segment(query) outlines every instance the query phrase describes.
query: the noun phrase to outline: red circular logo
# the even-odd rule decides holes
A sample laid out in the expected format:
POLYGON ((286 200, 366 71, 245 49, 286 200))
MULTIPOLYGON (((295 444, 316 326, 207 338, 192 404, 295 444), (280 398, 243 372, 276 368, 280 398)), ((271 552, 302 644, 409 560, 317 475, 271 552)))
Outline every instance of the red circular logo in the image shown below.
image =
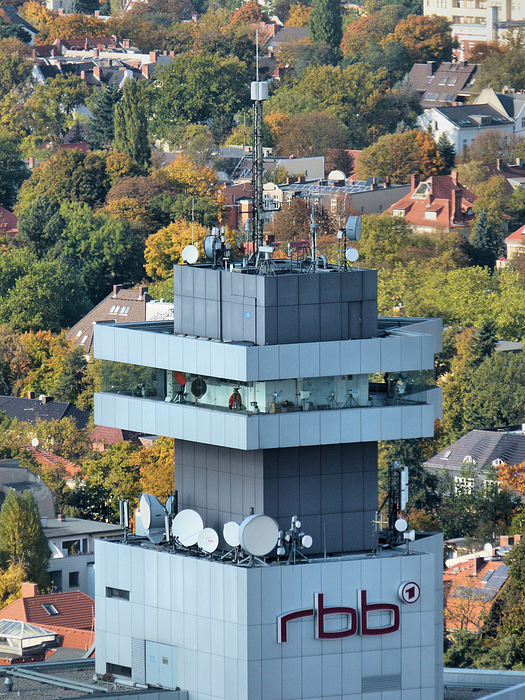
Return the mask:
POLYGON ((398 593, 399 598, 406 604, 414 604, 419 600, 421 591, 419 585, 414 582, 404 582, 399 586, 398 593))

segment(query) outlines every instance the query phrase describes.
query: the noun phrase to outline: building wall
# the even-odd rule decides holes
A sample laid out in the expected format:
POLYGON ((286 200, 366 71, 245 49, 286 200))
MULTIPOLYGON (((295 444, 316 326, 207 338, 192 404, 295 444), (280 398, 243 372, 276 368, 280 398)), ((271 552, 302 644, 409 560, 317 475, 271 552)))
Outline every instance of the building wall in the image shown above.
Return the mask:
POLYGON ((323 553, 325 532, 327 552, 343 552, 370 550, 373 546, 372 522, 378 506, 377 443, 319 445, 307 447, 253 451, 232 450, 209 445, 177 440, 175 444, 175 484, 179 494, 179 508, 195 508, 201 515, 205 523, 221 534, 224 523, 231 521, 241 521, 253 513, 264 513, 288 528, 292 515, 299 515, 305 529, 314 539, 312 552, 323 553))
POLYGON ((62 584, 59 592, 66 592, 79 590, 88 595, 92 596, 93 592, 89 584, 89 578, 88 569, 93 563, 95 558, 93 553, 89 554, 52 558, 49 563, 48 569, 48 573, 61 572, 62 584), (78 584, 69 586, 69 573, 78 573, 78 584))
MULTIPOLYGON (((247 568, 196 557, 183 556, 149 548, 100 541, 97 545, 96 637, 97 641, 96 672, 105 674, 107 662, 131 668, 133 681, 143 682, 146 641, 165 645, 176 665, 176 685, 189 692, 189 700, 300 700, 311 699, 380 700, 442 700, 441 687, 436 683, 437 652, 433 631, 442 593, 435 590, 435 555, 414 552, 405 557, 402 552, 327 560, 311 560, 306 564, 247 568), (387 635, 364 636, 359 632, 343 639, 316 639, 313 617, 307 617, 289 622, 287 643, 277 642, 277 618, 290 612, 311 608, 314 594, 323 593, 325 605, 357 608, 358 589, 366 589, 367 603, 399 605, 400 629, 387 635), (398 595, 399 584, 410 581, 419 584, 422 597, 412 605, 402 603, 398 595), (106 585, 129 592, 129 601, 106 597, 106 585)), ((337 631, 347 628, 349 615, 334 616, 326 620, 326 630, 337 631)), ((381 613, 368 619, 372 626, 388 626, 390 615, 381 613)))

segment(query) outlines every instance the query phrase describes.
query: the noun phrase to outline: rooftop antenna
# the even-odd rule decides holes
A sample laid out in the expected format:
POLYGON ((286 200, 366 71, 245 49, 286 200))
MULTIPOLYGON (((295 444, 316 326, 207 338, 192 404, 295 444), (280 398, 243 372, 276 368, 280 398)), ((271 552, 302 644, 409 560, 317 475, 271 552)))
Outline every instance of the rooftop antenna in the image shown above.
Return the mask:
POLYGON ((263 245, 263 152, 262 144, 263 134, 263 101, 268 100, 268 82, 259 80, 258 30, 256 30, 256 81, 251 82, 251 99, 253 103, 253 136, 252 159, 252 200, 253 204, 252 237, 253 250, 251 255, 258 258, 258 248, 263 245))
POLYGON ((317 259, 317 233, 318 225, 315 221, 315 206, 313 196, 311 199, 311 224, 310 228, 311 238, 311 248, 312 262, 310 270, 315 273, 317 269, 318 264, 317 259))

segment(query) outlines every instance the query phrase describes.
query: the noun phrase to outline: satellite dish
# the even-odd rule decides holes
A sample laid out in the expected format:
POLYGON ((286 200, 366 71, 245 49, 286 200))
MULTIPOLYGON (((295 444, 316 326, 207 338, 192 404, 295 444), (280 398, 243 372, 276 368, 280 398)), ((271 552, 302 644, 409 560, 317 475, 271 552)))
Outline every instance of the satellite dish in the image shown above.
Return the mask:
MULTIPOLYGON (((205 238, 204 243, 204 251, 207 259, 212 262, 214 261, 214 251, 221 251, 222 246, 222 242, 219 236, 211 235, 205 238)), ((218 228, 217 231, 218 234, 218 228)))
POLYGON ((194 396, 199 399, 206 393, 207 389, 207 385, 204 379, 199 377, 194 379, 191 385, 191 391, 194 396))
POLYGON ((38 447, 39 443, 39 442, 38 438, 34 437, 31 441, 31 445, 34 447, 38 447))
POLYGON ((183 261, 189 264, 192 264, 198 261, 198 250, 196 246, 192 245, 188 245, 183 249, 182 253, 182 257, 183 261))
POLYGON ((274 248, 271 246, 267 245, 265 246, 260 246, 258 247, 258 251, 261 253, 271 254, 274 252, 274 248))
POLYGON ((345 173, 340 170, 334 170, 329 173, 327 177, 328 181, 344 181, 346 178, 345 173))
POLYGON ((407 532, 403 535, 404 539, 410 541, 415 541, 416 534, 415 530, 410 530, 412 531, 407 532))
POLYGON ((199 533, 197 543, 199 548, 205 552, 210 553, 214 552, 217 548, 219 543, 219 537, 217 533, 214 529, 210 528, 205 528, 199 533))
POLYGON ((240 545, 239 536, 240 523, 234 521, 230 521, 225 523, 223 527, 223 537, 227 544, 231 547, 236 547, 240 545))
POLYGON ((146 531, 151 529, 160 528, 164 529, 166 510, 158 498, 150 494, 143 493, 140 497, 139 502, 140 515, 143 527, 146 531))
POLYGON ((154 528, 156 529, 151 529, 146 532, 147 536, 149 540, 155 544, 160 544, 165 537, 165 529, 160 529, 154 528))
POLYGON ((359 398, 360 394, 360 390, 359 387, 353 387, 351 391, 352 398, 356 399, 359 398))
POLYGON ((175 503, 175 497, 171 494, 167 499, 165 505, 165 509, 168 514, 172 514, 174 505, 175 503))
POLYGON ((348 262, 356 262, 358 259, 359 255, 357 250, 353 248, 348 248, 345 253, 345 257, 348 262))
POLYGON ((408 525, 407 521, 402 518, 398 518, 395 523, 394 526, 397 531, 401 533, 406 531, 408 527, 408 525))
POLYGON ((407 384, 406 382, 401 382, 398 386, 398 392, 399 394, 403 394, 406 392, 407 384))
POLYGON ((186 379, 185 375, 181 372, 177 371, 173 371, 173 375, 177 383, 181 386, 185 386, 186 384, 186 379))
POLYGON ((346 235, 349 240, 359 241, 361 233, 361 218, 357 216, 350 216, 347 220, 345 228, 346 228, 346 235))
POLYGON ((174 519, 172 525, 172 534, 183 546, 190 546, 196 544, 200 533, 203 529, 203 521, 200 515, 195 511, 191 509, 184 509, 177 514, 174 519))
POLYGON ((309 535, 304 535, 302 538, 301 543, 302 547, 307 549, 311 547, 313 543, 313 538, 309 535))
POLYGON ((269 554, 274 548, 278 542, 279 530, 278 523, 268 516, 260 514, 256 514, 248 517, 241 523, 239 530, 239 539, 242 549, 249 554, 260 557, 269 554))

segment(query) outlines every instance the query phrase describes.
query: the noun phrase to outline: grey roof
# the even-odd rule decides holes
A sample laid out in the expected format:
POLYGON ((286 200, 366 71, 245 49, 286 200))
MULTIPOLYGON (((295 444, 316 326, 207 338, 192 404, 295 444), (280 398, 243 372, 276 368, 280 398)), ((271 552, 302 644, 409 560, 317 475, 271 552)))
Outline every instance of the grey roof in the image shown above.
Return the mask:
POLYGON ((18 14, 18 13, 14 6, 10 5, 5 5, 1 8, 7 21, 12 24, 15 24, 36 35, 39 33, 37 29, 18 14))
POLYGON ((95 537, 101 537, 105 535, 118 535, 122 533, 122 529, 119 525, 97 521, 86 520, 69 517, 60 521, 58 518, 47 518, 47 524, 44 528, 45 535, 49 539, 68 536, 77 537, 83 535, 91 535, 95 537))
POLYGON ((308 195, 337 195, 338 193, 347 194, 355 194, 371 190, 374 183, 377 185, 379 184, 379 178, 370 177, 365 181, 355 181, 350 185, 339 186, 329 185, 321 185, 317 183, 300 183, 296 182, 289 185, 283 185, 279 188, 284 192, 291 192, 308 195))
POLYGON ((451 107, 434 107, 440 112, 459 127, 464 128, 480 128, 480 117, 488 117, 492 120, 487 126, 501 126, 513 124, 512 120, 505 117, 492 106, 485 104, 474 104, 470 105, 462 105, 451 107))
POLYGON ((55 420, 59 421, 67 417, 72 417, 78 428, 82 429, 87 426, 90 418, 90 413, 79 409, 72 403, 61 402, 50 400, 43 403, 38 399, 30 399, 7 396, 0 396, 0 410, 6 413, 9 418, 15 418, 22 422, 27 422, 35 425, 37 420, 50 421, 55 420))
POLYGON ((497 594, 508 579, 508 566, 501 564, 488 579, 483 588, 474 588, 466 586, 458 586, 449 597, 453 598, 458 598, 475 599, 487 601, 491 601, 497 594))
POLYGON ((0 619, 0 636, 19 639, 31 639, 52 636, 56 636, 56 632, 45 629, 27 622, 5 619, 0 619))
POLYGON ((521 93, 515 93, 511 94, 507 93, 501 94, 497 92, 497 97, 505 111, 511 119, 515 119, 521 110, 525 101, 525 95, 521 93))
POLYGON ((437 66, 436 62, 430 61, 426 63, 415 63, 408 75, 409 80, 422 96, 421 106, 425 108, 435 106, 443 106, 451 102, 463 102, 470 93, 474 81, 474 77, 478 66, 464 61, 458 63, 444 62, 437 66), (427 94, 438 96, 433 99, 426 99, 427 94))
POLYGON ((284 41, 290 41, 304 39, 309 37, 310 31, 308 27, 282 27, 274 36, 269 38, 265 43, 274 47, 275 47, 284 41))
POLYGON ((423 465, 428 468, 441 470, 445 469, 457 471, 461 468, 467 457, 472 457, 478 468, 483 470, 489 468, 495 460, 501 460, 507 464, 514 465, 519 464, 525 460, 525 433, 520 431, 512 432, 503 432, 484 430, 472 430, 456 442, 440 452, 423 465))

